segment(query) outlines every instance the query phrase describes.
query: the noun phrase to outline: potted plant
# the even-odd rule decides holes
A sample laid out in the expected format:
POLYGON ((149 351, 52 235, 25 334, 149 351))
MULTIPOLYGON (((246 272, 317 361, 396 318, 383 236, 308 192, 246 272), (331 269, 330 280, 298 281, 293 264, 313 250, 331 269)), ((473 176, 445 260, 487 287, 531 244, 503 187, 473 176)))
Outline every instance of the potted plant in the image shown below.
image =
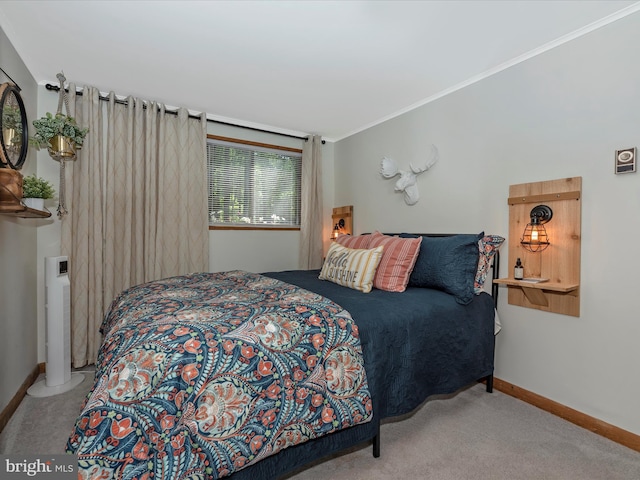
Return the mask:
POLYGON ((46 116, 32 122, 36 132, 31 139, 31 144, 37 148, 47 148, 50 154, 54 159, 58 160, 75 158, 76 149, 81 147, 85 137, 88 132, 87 128, 83 129, 77 124, 74 118, 62 113, 52 114, 47 111, 46 116))
POLYGON ((43 178, 38 177, 34 174, 23 178, 23 202, 27 207, 39 210, 44 210, 44 200, 47 199, 53 198, 55 191, 52 184, 43 178))

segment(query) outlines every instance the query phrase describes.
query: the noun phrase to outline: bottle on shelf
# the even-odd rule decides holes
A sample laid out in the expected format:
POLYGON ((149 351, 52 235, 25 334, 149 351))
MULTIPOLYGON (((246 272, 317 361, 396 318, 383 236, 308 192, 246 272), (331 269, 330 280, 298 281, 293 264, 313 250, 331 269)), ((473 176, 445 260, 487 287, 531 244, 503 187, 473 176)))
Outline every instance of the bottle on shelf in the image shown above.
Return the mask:
POLYGON ((514 279, 518 280, 522 280, 524 276, 523 273, 523 267, 520 258, 517 258, 516 264, 514 268, 514 279))

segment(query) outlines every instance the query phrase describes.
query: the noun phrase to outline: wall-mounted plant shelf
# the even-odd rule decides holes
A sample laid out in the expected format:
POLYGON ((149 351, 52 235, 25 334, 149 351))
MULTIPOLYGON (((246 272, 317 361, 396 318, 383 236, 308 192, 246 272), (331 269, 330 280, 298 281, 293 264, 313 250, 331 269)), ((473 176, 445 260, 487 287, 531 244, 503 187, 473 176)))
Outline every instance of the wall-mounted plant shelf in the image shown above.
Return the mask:
POLYGON ((509 187, 509 253, 508 257, 510 277, 493 280, 495 284, 507 286, 508 290, 508 304, 579 317, 580 313, 580 262, 581 240, 581 176, 563 179, 515 185, 509 187), (523 247, 520 243, 525 228, 530 221, 530 211, 541 203, 551 208, 554 216, 545 226, 549 236, 549 247, 542 251, 532 252, 523 247), (550 281, 534 283, 513 279, 513 269, 517 258, 521 258, 524 268, 524 277, 546 278, 550 281))
POLYGON ((22 218, 47 218, 51 216, 51 212, 47 210, 46 211, 33 209, 19 203, 12 205, 5 205, 7 204, 0 205, 0 214, 14 216, 22 218))
POLYGON ((51 216, 51 212, 47 210, 39 210, 27 207, 21 201, 23 190, 23 178, 19 171, 8 168, 0 168, 0 214, 15 216, 22 218, 47 218, 51 216))

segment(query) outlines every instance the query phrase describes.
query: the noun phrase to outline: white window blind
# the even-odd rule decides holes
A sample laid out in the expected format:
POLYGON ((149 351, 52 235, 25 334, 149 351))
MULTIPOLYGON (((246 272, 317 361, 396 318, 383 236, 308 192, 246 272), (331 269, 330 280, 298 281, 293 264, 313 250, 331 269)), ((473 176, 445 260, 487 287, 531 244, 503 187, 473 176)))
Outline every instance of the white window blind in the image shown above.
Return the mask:
POLYGON ((301 153, 280 150, 219 140, 207 139, 207 147, 209 224, 215 226, 276 227, 300 227, 301 153))

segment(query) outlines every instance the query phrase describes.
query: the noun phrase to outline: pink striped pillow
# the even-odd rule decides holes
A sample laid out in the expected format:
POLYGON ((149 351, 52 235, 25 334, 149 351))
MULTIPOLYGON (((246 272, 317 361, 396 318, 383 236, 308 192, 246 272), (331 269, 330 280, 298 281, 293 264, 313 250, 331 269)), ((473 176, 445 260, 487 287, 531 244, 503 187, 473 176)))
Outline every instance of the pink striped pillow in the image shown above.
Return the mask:
POLYGON ((370 234, 353 236, 345 234, 337 236, 336 243, 337 243, 345 247, 353 249, 368 249, 371 236, 370 234))
POLYGON ((384 251, 374 279, 374 287, 381 290, 396 292, 401 292, 405 291, 409 278, 414 266, 419 253, 422 237, 414 238, 401 238, 384 235, 377 231, 371 234, 368 248, 374 248, 381 245, 384 246, 384 251))

